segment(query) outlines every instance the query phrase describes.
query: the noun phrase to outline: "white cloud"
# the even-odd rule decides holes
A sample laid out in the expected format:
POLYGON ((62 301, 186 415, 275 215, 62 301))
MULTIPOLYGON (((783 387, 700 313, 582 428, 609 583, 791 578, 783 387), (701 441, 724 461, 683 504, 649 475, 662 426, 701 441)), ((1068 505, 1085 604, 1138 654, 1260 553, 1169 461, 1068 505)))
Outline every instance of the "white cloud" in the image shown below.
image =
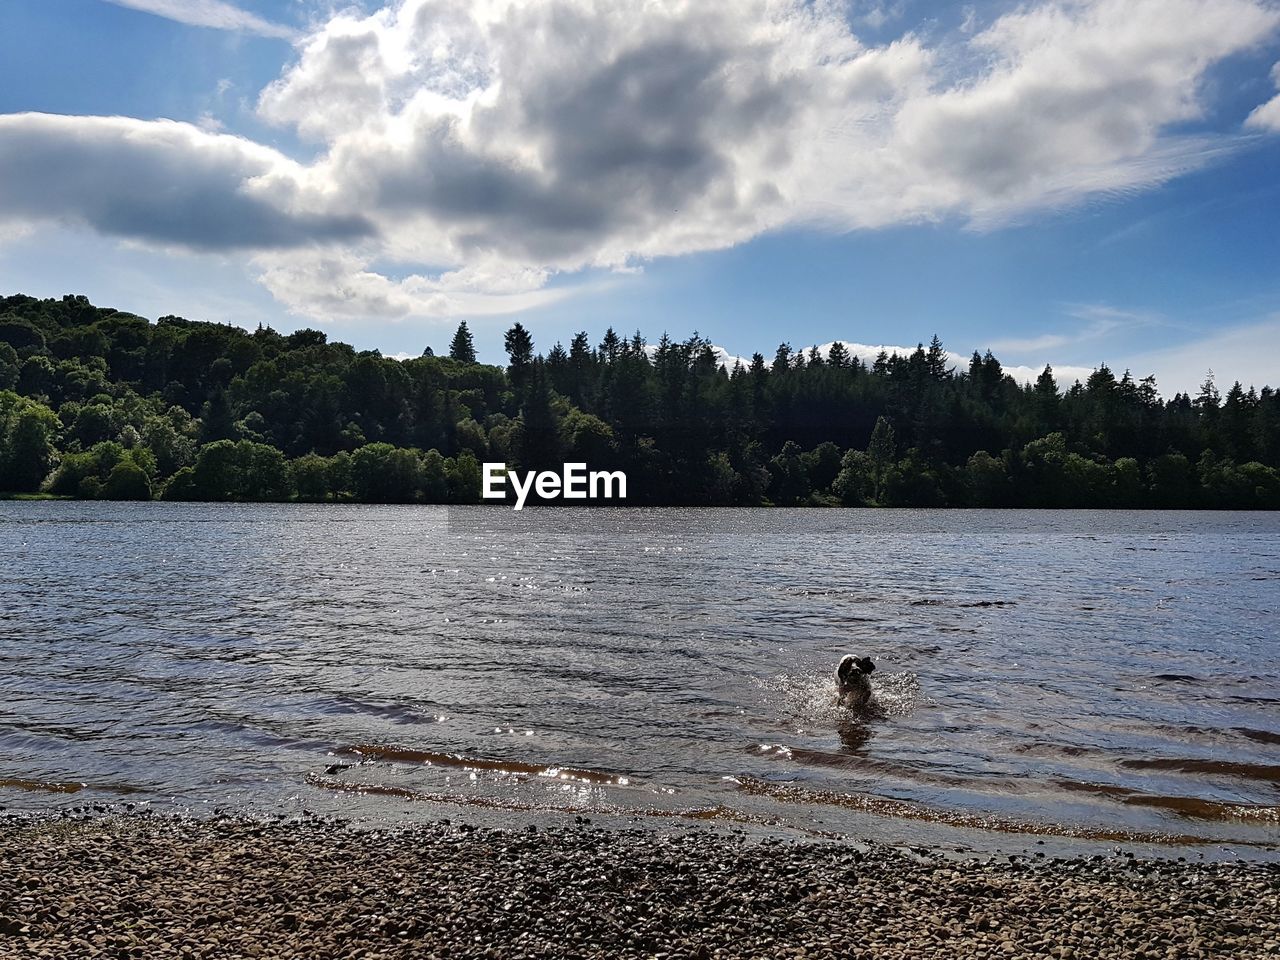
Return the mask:
POLYGON ((1064 392, 1077 382, 1084 383, 1097 368, 1066 364, 1053 364, 1047 362, 1036 365, 1002 365, 1003 372, 1012 377, 1018 382, 1024 384, 1033 383, 1042 373, 1046 366, 1050 366, 1059 390, 1064 392))
POLYGON ((354 239, 371 234, 373 226, 356 214, 336 214, 290 205, 261 189, 264 179, 300 177, 300 167, 276 151, 238 137, 208 132, 186 123, 98 117, 70 117, 30 113, 0 115, 0 221, 71 223, 90 227, 97 232, 158 245, 213 251, 243 248, 278 248, 354 239))
MULTIPOLYGON (((1272 35, 1280 15, 1266 0, 1059 0, 1026 6, 932 44, 913 33, 879 46, 860 40, 840 0, 744 0, 733 4, 616 0, 400 0, 374 13, 343 11, 298 42, 298 59, 258 98, 260 116, 318 144, 318 159, 306 166, 236 148, 249 161, 238 183, 225 163, 206 189, 254 206, 262 219, 262 248, 299 247, 259 257, 262 281, 289 308, 321 318, 517 310, 567 289, 546 286, 554 276, 588 269, 629 270, 652 258, 727 248, 772 230, 801 224, 849 231, 950 218, 987 228, 1094 197, 1153 186, 1209 160, 1230 141, 1172 132, 1201 115, 1200 79, 1211 65, 1272 35), (336 250, 283 242, 262 204, 277 208, 291 225, 307 215, 331 224, 369 224, 336 250), (378 266, 386 262, 406 267, 399 280, 378 266)), ((56 192, 45 215, 81 220, 104 232, 121 232, 101 211, 148 207, 140 183, 107 175, 100 192, 56 192)), ((253 30, 252 15, 215 1, 127 0, 128 5, 206 25, 253 30)), ((252 223, 229 232, 214 201, 193 211, 211 219, 210 237, 199 241, 200 219, 188 217, 190 246, 253 245, 252 223)), ((130 140, 144 169, 148 147, 164 155, 165 183, 179 181, 174 143, 155 128, 130 140)), ((182 242, 173 226, 154 214, 129 235, 162 243, 182 242)), ((99 157, 68 134, 59 156, 88 170, 99 157)), ((35 198, 42 173, 27 166, 11 192, 35 198)), ((184 142, 196 168, 207 148, 228 152, 220 137, 184 142)), ((853 13, 889 15, 897 6, 871 2, 853 13)), ((31 199, 20 205, 29 217, 41 215, 31 199)), ((102 120, 65 118, 88 128, 102 120)))
POLYGON ((551 273, 591 267, 620 268, 652 257, 723 248, 790 223, 820 223, 841 231, 956 216, 987 226, 1094 195, 1151 186, 1208 160, 1212 144, 1163 134, 1167 126, 1198 117, 1197 80, 1209 64, 1258 42, 1276 27, 1277 13, 1251 0, 1112 0, 1045 4, 1006 15, 951 49, 930 49, 912 35, 881 47, 866 46, 851 32, 841 4, 754 0, 732 7, 600 0, 527 1, 406 0, 374 14, 338 16, 305 43, 299 62, 261 95, 261 115, 329 146, 329 153, 308 175, 307 189, 341 193, 358 209, 377 212, 389 256, 400 261, 456 265, 483 259, 551 273))
POLYGON ((569 288, 544 288, 545 277, 538 272, 476 273, 470 270, 450 271, 435 277, 413 274, 395 280, 370 268, 371 253, 363 255, 340 251, 289 250, 258 255, 255 260, 261 282, 294 314, 332 320, 396 319, 413 316, 449 317, 503 315, 550 305, 571 294, 569 288))
POLYGON ((889 4, 880 0, 872 0, 872 2, 866 2, 851 4, 852 19, 858 24, 864 24, 873 29, 879 29, 894 21, 898 20, 905 14, 905 3, 901 0, 889 4))
POLYGON ((1121 329, 1149 326, 1163 322, 1159 315, 1146 311, 1125 310, 1105 304, 1074 304, 1065 309, 1067 315, 1084 323, 1067 333, 1046 333, 1031 337, 1011 337, 994 340, 989 345, 992 350, 1002 356, 1011 354, 1017 356, 1032 353, 1043 355, 1044 351, 1097 341, 1121 329))
POLYGON ((1238 380, 1246 387, 1280 386, 1280 315, 1274 315, 1258 321, 1237 325, 1181 345, 1152 351, 1134 358, 1131 365, 1137 377, 1149 372, 1155 375, 1162 394, 1168 397, 1176 392, 1195 393, 1210 369, 1218 373, 1220 387, 1224 393, 1232 381, 1238 380))
POLYGON ((108 3, 148 13, 190 25, 248 33, 266 37, 293 39, 298 32, 285 26, 268 21, 222 0, 106 0, 108 3))
MULTIPOLYGON (((1280 132, 1280 93, 1268 102, 1255 109, 1249 116, 1246 121, 1247 126, 1274 132, 1280 132)), ((1280 62, 1273 67, 1272 74, 1276 87, 1280 89, 1280 62)))

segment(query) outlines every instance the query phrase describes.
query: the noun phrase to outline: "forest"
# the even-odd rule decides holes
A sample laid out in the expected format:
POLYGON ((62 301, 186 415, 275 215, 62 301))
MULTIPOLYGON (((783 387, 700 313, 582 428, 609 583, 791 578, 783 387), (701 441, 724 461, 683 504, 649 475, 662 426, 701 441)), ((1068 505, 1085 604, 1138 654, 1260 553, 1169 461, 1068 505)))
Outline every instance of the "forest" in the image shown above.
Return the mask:
POLYGON ((112 500, 349 502, 463 504, 480 502, 481 462, 498 460, 523 470, 559 469, 566 460, 627 473, 629 504, 728 506, 889 506, 1274 509, 1280 506, 1280 399, 1274 389, 1231 385, 1223 395, 1211 376, 1196 394, 1162 398, 1155 382, 1099 366, 1084 383, 1059 384, 1048 367, 1032 385, 1016 382, 989 351, 953 369, 938 338, 912 352, 861 360, 838 343, 826 354, 781 344, 770 361, 757 353, 748 365, 722 366, 705 338, 647 340, 606 331, 597 344, 584 332, 539 352, 529 331, 517 321, 506 333, 507 366, 480 365, 465 321, 444 351, 401 361, 354 348, 309 328, 286 334, 163 316, 154 322, 73 296, 47 300, 18 295, 0 298, 0 490, 7 496, 55 496, 112 500))

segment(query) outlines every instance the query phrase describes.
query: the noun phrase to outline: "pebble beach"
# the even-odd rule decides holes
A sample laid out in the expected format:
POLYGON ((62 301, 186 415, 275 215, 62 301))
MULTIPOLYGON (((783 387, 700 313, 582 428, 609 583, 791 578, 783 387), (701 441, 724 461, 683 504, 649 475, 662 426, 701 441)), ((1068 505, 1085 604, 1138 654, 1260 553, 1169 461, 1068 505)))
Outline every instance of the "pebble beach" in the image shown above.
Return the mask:
POLYGON ((114 815, 0 819, 0 956, 7 958, 415 958, 609 957, 614 958, 1002 958, 1264 958, 1280 956, 1280 867, 1273 863, 1152 861, 1121 854, 1075 858, 985 856, 961 859, 924 850, 865 844, 784 841, 701 829, 676 831, 601 829, 582 819, 542 828, 496 829, 447 822, 377 830, 319 818, 264 820, 114 815))

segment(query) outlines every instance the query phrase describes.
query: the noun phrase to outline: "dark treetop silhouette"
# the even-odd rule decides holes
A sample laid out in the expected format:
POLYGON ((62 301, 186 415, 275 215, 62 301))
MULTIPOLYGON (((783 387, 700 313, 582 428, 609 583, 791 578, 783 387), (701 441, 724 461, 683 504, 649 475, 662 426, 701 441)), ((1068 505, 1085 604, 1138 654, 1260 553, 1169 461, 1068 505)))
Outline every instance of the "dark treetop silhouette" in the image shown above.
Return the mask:
POLYGON ((1222 398, 1210 377, 1197 395, 1161 399, 1153 382, 1099 367, 1084 384, 1058 385, 1048 367, 1033 385, 1018 385, 991 354, 974 354, 966 370, 949 368, 940 342, 865 364, 838 343, 825 357, 780 345, 771 366, 757 353, 748 367, 720 367, 709 342, 697 336, 648 347, 639 333, 626 340, 610 329, 594 348, 585 332, 538 355, 531 334, 518 322, 507 333, 508 368, 478 364, 470 331, 460 324, 447 355, 396 361, 302 330, 289 335, 164 317, 155 323, 72 296, 58 300, 0 297, 0 491, 110 499, 263 500, 478 503, 482 460, 502 461, 522 469, 557 469, 565 460, 628 473, 630 503, 710 505, 825 505, 1280 508, 1280 397, 1235 383, 1222 398))

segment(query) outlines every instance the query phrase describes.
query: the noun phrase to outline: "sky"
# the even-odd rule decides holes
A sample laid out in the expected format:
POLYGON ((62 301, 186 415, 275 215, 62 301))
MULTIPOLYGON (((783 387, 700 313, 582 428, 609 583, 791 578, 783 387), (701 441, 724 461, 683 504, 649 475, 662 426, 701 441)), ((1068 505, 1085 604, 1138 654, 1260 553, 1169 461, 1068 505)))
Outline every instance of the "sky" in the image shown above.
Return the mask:
POLYGON ((737 0, 733 4, 640 0, 3 0, 0 12, 0 292, 58 297, 70 292, 151 318, 168 314, 290 331, 304 326, 391 356, 444 350, 460 318, 472 328, 482 361, 502 362, 502 333, 519 319, 542 351, 584 329, 598 342, 606 328, 683 339, 696 331, 735 356, 842 340, 864 352, 941 338, 956 361, 989 348, 1020 378, 1051 364, 1064 384, 1103 364, 1155 377, 1163 394, 1196 390, 1211 369, 1221 386, 1280 384, 1280 0, 981 0, 972 4, 889 0, 737 0))

